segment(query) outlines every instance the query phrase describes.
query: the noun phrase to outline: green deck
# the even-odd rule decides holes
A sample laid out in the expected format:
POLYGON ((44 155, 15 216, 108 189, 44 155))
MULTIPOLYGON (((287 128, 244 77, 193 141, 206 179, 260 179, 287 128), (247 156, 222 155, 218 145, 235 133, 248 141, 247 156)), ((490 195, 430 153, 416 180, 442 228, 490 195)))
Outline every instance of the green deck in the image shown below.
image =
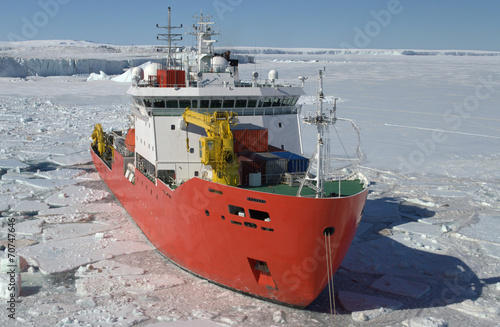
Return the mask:
MULTIPOLYGON (((328 182, 324 183, 325 192, 327 196, 333 193, 333 197, 338 196, 339 192, 339 182, 340 186, 341 196, 351 196, 356 194, 360 192, 364 189, 362 180, 357 179, 355 180, 348 180, 328 182)), ((265 185, 258 187, 247 187, 249 186, 240 187, 247 189, 260 192, 268 193, 272 193, 281 195, 296 196, 299 188, 298 186, 289 186, 285 184, 280 184, 276 185, 265 185)), ((301 193, 301 196, 315 196, 315 192, 313 189, 304 186, 301 193)))

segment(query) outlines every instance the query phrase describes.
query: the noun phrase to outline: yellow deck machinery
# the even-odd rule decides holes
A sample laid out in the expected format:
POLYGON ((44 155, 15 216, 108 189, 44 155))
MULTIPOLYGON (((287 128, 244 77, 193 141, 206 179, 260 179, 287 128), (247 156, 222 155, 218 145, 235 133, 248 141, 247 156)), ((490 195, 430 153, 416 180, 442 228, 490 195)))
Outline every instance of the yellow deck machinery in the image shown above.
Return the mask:
MULTIPOLYGON (((226 185, 235 186, 239 185, 239 177, 238 172, 239 164, 234 151, 233 135, 230 128, 238 123, 237 113, 222 111, 216 111, 211 114, 207 113, 198 113, 187 108, 182 116, 187 125, 192 124, 196 125, 205 129, 207 136, 199 139, 201 164, 212 166, 212 181, 218 183, 226 185)), ((187 147, 189 152, 189 141, 187 138, 187 147)))

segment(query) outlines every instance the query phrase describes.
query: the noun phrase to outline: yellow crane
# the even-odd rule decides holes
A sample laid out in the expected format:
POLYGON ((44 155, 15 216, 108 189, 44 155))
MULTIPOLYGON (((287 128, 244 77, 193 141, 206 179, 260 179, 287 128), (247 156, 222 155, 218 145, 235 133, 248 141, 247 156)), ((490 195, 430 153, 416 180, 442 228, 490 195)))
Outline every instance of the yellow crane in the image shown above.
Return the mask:
POLYGON ((114 158, 114 148, 110 144, 110 142, 108 138, 108 134, 103 131, 101 124, 96 124, 93 132, 91 136, 92 140, 92 146, 97 150, 99 155, 104 159, 109 160, 114 158))
MULTIPOLYGON (((199 142, 201 163, 212 167, 212 181, 218 183, 226 185, 235 186, 239 185, 239 176, 238 172, 239 164, 236 156, 234 152, 234 146, 233 135, 230 128, 238 123, 238 118, 236 113, 223 111, 216 111, 212 114, 206 113, 198 113, 187 108, 182 116, 187 125, 192 124, 199 126, 205 129, 207 136, 201 137, 199 142)), ((189 152, 189 139, 187 139, 187 148, 189 152)))

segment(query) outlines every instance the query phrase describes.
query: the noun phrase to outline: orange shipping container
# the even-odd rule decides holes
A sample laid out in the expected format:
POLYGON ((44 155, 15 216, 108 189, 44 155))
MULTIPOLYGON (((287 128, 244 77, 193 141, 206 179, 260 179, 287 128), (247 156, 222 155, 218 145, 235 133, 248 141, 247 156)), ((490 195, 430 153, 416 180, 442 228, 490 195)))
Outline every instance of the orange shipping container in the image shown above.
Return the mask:
POLYGON ((169 70, 157 70, 158 82, 158 84, 162 87, 185 87, 185 71, 181 70, 175 70, 171 69, 169 70))
POLYGON ((250 124, 241 124, 236 126, 231 129, 233 133, 234 141, 234 151, 237 153, 260 152, 268 152, 268 130, 262 127, 250 124))

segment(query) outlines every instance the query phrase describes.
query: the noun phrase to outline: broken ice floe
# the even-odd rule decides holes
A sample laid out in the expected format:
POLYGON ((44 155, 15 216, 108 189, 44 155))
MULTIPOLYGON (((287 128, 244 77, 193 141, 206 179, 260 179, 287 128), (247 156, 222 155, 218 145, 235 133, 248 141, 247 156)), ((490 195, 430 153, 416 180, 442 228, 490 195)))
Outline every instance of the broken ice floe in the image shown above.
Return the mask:
POLYGON ((53 189, 70 185, 78 184, 80 181, 73 179, 57 179, 35 178, 16 178, 16 182, 23 184, 30 187, 34 187, 40 189, 53 189))
POLYGON ((448 327, 448 323, 444 320, 439 318, 429 317, 415 317, 403 321, 402 323, 404 327, 448 327))
POLYGON ((48 179, 72 179, 84 174, 85 171, 78 169, 58 169, 54 170, 42 171, 37 171, 34 175, 34 176, 48 179))
POLYGON ((460 229, 457 233, 472 239, 489 242, 500 245, 500 216, 494 216, 483 214, 478 214, 473 223, 460 229))
POLYGON ((91 189, 87 188, 83 186, 72 186, 74 185, 66 187, 53 195, 51 195, 44 201, 53 206, 63 206, 76 204, 81 203, 88 203, 95 202, 104 198, 110 194, 107 191, 91 189))
POLYGON ((498 301, 480 298, 475 301, 469 300, 462 301, 464 302, 450 304, 449 307, 460 312, 473 317, 487 320, 496 321, 496 322, 500 321, 500 305, 498 301))
POLYGON ((59 240, 78 237, 83 236, 94 235, 98 233, 109 231, 118 227, 110 225, 101 223, 97 223, 75 223, 56 225, 48 227, 44 229, 43 236, 45 240, 59 240))
POLYGON ((339 302, 346 310, 351 311, 353 320, 358 321, 365 321, 372 320, 399 308, 403 305, 400 301, 394 300, 378 296, 373 296, 362 294, 345 291, 339 291, 338 296, 339 302))
POLYGON ((134 326, 144 321, 149 319, 137 305, 129 303, 113 303, 106 307, 98 309, 92 308, 76 312, 60 320, 56 327, 67 327, 87 325, 96 325, 104 327, 123 326, 123 327, 134 326))
POLYGON ((105 276, 136 275, 142 275, 146 272, 143 268, 133 267, 126 264, 121 263, 114 260, 103 260, 90 265, 82 266, 76 271, 75 276, 82 278, 90 278, 98 276, 102 277, 105 276))
POLYGON ((365 273, 372 273, 412 277, 444 276, 447 271, 456 271, 460 276, 464 272, 456 267, 458 265, 466 266, 459 259, 442 254, 442 250, 437 250, 444 246, 429 239, 423 239, 419 236, 413 236, 402 234, 392 236, 393 239, 386 237, 362 243, 353 244, 350 248, 341 266, 347 270, 365 273), (432 247, 437 248, 432 252, 428 252, 432 247))
POLYGON ((395 225, 391 226, 393 230, 411 233, 414 234, 419 234, 421 237, 426 238, 428 237, 437 238, 443 234, 442 230, 441 225, 433 225, 424 223, 416 222, 407 222, 407 223, 395 225))
POLYGON ((43 273, 49 274, 68 271, 93 262, 111 258, 117 255, 127 254, 144 251, 151 250, 152 246, 148 244, 144 243, 124 241, 100 240, 93 235, 90 236, 76 237, 46 242, 21 249, 17 252, 25 258, 31 265, 38 266, 43 273))
POLYGON ((370 286, 370 288, 392 294, 415 298, 419 298, 430 290, 429 285, 422 283, 393 276, 389 275, 386 275, 373 282, 370 286))
POLYGON ((0 169, 8 169, 6 170, 18 168, 21 169, 27 168, 30 166, 20 161, 13 159, 0 159, 0 169))
MULTIPOLYGON (((152 292, 161 290, 185 284, 185 281, 175 276, 161 275, 106 275, 100 276, 97 274, 92 278, 82 278, 77 280, 76 283, 77 294, 81 296, 101 296, 109 294, 112 291, 117 293, 142 294, 149 294, 152 292)), ((211 319, 210 317, 198 317, 211 319)))
POLYGON ((44 222, 40 220, 34 219, 36 220, 29 220, 18 223, 16 223, 16 234, 21 235, 30 235, 28 236, 38 235, 42 233, 42 226, 44 222))
POLYGON ((48 209, 49 207, 47 204, 39 201, 34 201, 24 200, 26 201, 22 201, 16 205, 10 210, 13 212, 17 212, 23 214, 31 214, 36 213, 40 211, 48 209))
POLYGON ((399 217, 398 210, 399 202, 392 199, 382 198, 374 198, 376 199, 369 198, 365 207, 362 218, 363 222, 370 222, 374 223, 387 222, 395 222, 400 220, 400 215, 399 217))
POLYGON ((165 322, 160 322, 147 325, 149 327, 218 327, 225 326, 218 323, 206 320, 197 319, 195 320, 187 321, 165 322))
POLYGON ((92 214, 88 213, 73 213, 71 214, 67 213, 69 214, 64 214, 48 216, 37 216, 37 218, 41 218, 42 219, 48 224, 59 224, 74 223, 78 223, 87 222, 92 220, 94 216, 92 214))
POLYGON ((89 151, 85 151, 87 152, 81 153, 72 154, 65 156, 60 156, 50 155, 47 160, 57 164, 61 166, 67 166, 82 165, 88 163, 92 161, 91 156, 89 151))
POLYGON ((91 205, 83 204, 79 204, 63 207, 55 208, 51 208, 37 212, 40 216, 61 215, 65 215, 77 213, 88 213, 92 214, 99 213, 110 213, 123 212, 123 208, 115 203, 94 203, 91 205))

